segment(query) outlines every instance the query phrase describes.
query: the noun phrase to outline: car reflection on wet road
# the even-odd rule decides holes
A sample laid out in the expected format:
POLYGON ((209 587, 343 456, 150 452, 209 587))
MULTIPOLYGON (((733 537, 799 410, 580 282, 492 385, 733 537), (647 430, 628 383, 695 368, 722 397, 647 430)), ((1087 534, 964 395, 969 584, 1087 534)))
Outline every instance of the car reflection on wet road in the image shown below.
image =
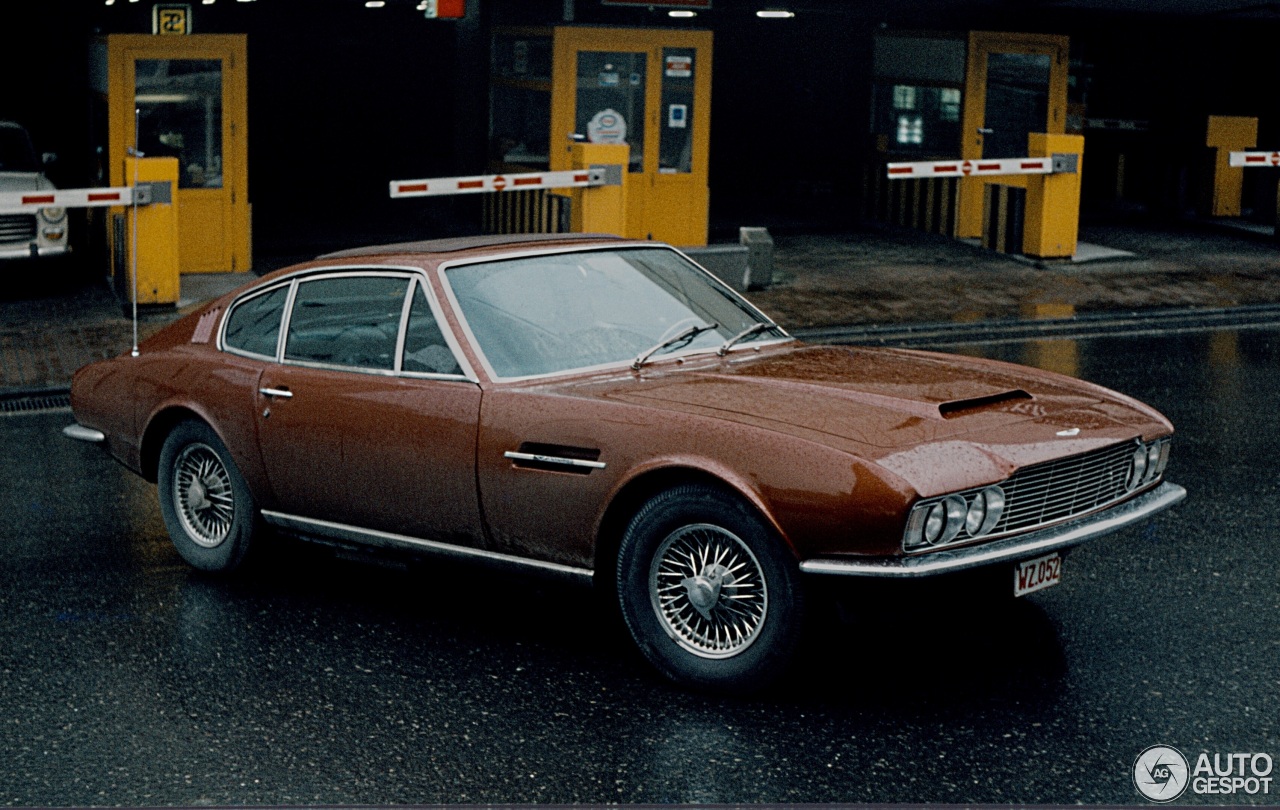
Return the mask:
MULTIPOLYGON (((1168 479, 1188 488, 1188 500, 1143 528, 1086 545, 1065 559, 1062 584, 1015 602, 976 602, 951 589, 925 588, 851 602, 845 618, 815 625, 795 670, 769 692, 747 699, 715 699, 669 686, 641 664, 614 618, 585 589, 464 568, 372 557, 368 566, 333 560, 327 548, 289 546, 243 577, 208 578, 180 563, 165 534, 153 489, 91 447, 61 437, 69 412, 0 417, 1 508, 6 528, 0 561, 0 803, 15 805, 369 804, 459 802, 894 802, 1139 803, 1131 772, 1140 751, 1159 742, 1187 753, 1257 751, 1280 758, 1280 543, 1275 461, 1280 449, 1280 330, 949 346, 945 348, 1065 371, 1137 397, 1168 415, 1178 429, 1168 479)), ((1276 802, 1275 795, 1195 796, 1182 800, 1202 803, 1276 802)))

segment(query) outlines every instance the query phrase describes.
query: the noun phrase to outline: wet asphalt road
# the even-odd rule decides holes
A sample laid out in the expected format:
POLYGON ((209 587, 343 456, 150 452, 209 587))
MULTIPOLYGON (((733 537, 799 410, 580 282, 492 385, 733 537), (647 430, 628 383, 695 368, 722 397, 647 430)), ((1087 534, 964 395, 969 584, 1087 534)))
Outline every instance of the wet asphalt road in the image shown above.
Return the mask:
MULTIPOLYGON (((114 805, 659 802, 892 802, 1143 803, 1130 778, 1136 755, 1150 745, 1168 743, 1187 753, 1280 753, 1280 500, 1275 460, 1280 451, 1280 331, 1260 331, 948 347, 1066 370, 1131 394, 1167 413, 1179 429, 1168 478, 1188 487, 1188 500, 1150 525, 1085 546, 1065 561, 1063 585, 1015 602, 972 605, 955 593, 928 589, 889 599, 853 623, 826 622, 810 635, 795 671, 779 686, 751 699, 723 699, 680 691, 650 673, 588 590, 470 569, 338 561, 324 548, 285 546, 253 574, 226 581, 192 572, 168 546, 153 489, 91 447, 61 437, 68 412, 0 418, 0 803, 12 805, 114 805)), ((1270 796, 1182 796, 1181 803, 1280 803, 1276 786, 1270 796)))

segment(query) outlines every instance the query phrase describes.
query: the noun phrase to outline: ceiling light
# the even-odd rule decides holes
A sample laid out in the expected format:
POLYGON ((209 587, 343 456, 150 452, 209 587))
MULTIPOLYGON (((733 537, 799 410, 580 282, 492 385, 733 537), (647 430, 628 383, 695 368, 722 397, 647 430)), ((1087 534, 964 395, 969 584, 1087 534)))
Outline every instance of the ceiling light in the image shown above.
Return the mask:
POLYGON ((105 4, 106 6, 110 6, 114 5, 115 1, 116 0, 105 0, 105 4))
POLYGON ((365 5, 366 8, 381 8, 386 5, 385 0, 366 0, 365 5))
POLYGON ((757 18, 772 19, 783 19, 795 17, 795 12, 784 10, 761 10, 756 12, 757 18))
POLYGON ((202 0, 202 4, 206 5, 210 5, 214 4, 215 0, 202 0))
POLYGON ((697 16, 697 12, 690 10, 672 10, 668 12, 669 17, 676 18, 692 18, 697 16))

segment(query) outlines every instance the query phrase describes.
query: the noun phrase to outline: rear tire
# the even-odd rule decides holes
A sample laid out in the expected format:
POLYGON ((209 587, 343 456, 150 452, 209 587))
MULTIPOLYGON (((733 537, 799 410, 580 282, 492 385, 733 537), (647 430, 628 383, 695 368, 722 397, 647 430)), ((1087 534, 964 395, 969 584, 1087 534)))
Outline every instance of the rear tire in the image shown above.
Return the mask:
POLYGON ((655 668, 675 682, 721 692, 744 693, 760 689, 780 675, 791 659, 800 638, 804 612, 804 596, 797 561, 784 544, 747 504, 722 490, 704 485, 684 485, 661 493, 641 508, 628 525, 620 545, 616 580, 620 611, 639 650, 655 668))
POLYGON ((238 568, 251 550, 259 519, 256 505, 247 485, 223 443, 209 426, 203 422, 187 421, 176 425, 166 438, 160 452, 157 481, 162 516, 176 550, 191 565, 205 571, 228 572, 238 568))

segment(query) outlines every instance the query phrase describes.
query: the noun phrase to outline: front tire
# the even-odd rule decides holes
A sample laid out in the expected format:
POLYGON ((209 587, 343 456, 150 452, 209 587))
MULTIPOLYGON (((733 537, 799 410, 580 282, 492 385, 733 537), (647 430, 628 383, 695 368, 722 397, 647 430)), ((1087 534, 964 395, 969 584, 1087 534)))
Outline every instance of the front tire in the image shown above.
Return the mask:
POLYGON ((798 563, 782 542, 748 505, 724 491, 704 485, 684 485, 661 493, 643 507, 629 523, 620 545, 616 582, 622 615, 638 648, 654 667, 675 682, 724 692, 745 693, 764 687, 786 668, 799 640, 805 608, 798 563))
POLYGON ((247 485, 223 443, 209 426, 203 422, 187 421, 177 425, 166 438, 160 452, 157 482, 162 516, 176 550, 192 566, 210 572, 229 572, 242 565, 252 546, 258 520, 256 505, 247 485))

